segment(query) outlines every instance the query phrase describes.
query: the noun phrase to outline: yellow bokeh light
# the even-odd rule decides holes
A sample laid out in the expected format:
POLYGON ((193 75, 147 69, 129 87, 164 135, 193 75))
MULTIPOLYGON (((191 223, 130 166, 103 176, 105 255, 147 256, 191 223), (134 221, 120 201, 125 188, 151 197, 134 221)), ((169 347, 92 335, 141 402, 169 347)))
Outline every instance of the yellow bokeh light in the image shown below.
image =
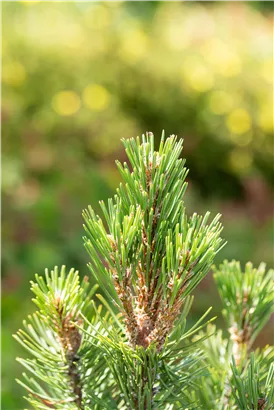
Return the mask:
POLYGON ((73 91, 65 90, 67 91, 63 91, 59 92, 53 97, 52 102, 52 106, 56 113, 63 116, 69 116, 74 114, 80 109, 81 103, 80 97, 73 91))
POLYGON ((264 80, 272 84, 273 82, 273 60, 271 59, 267 61, 264 61, 261 66, 260 73, 261 71, 261 76, 262 76, 264 80))
POLYGON ((198 92, 205 92, 212 88, 214 83, 214 78, 211 71, 209 70, 207 66, 202 63, 196 56, 190 56, 185 58, 182 69, 182 75, 186 84, 187 84, 193 89, 198 92))
POLYGON ((232 95, 224 91, 219 90, 221 91, 214 91, 209 95, 208 102, 209 108, 214 114, 219 115, 225 114, 231 110, 233 106, 233 99, 232 95))
POLYGON ((102 86, 98 84, 90 84, 84 89, 83 94, 83 98, 84 102, 89 109, 96 111, 102 111, 106 109, 109 104, 110 100, 110 95, 108 91, 102 86))
POLYGON ((233 50, 229 50, 228 45, 217 39, 212 39, 208 42, 200 49, 203 55, 207 62, 211 64, 214 70, 225 77, 231 77, 237 75, 241 72, 242 67, 241 66, 241 61, 237 54, 233 50))
POLYGON ((9 62, 11 63, 4 64, 2 70, 2 81, 7 84, 16 87, 20 86, 25 80, 26 78, 26 72, 24 67, 21 63, 17 62, 9 62))
POLYGON ((265 104, 260 108, 258 116, 258 124, 263 131, 267 133, 269 133, 273 132, 274 125, 274 121, 273 104, 265 104))
POLYGON ((221 60, 221 64, 219 64, 219 73, 225 77, 230 77, 238 75, 241 71, 241 64, 240 60, 236 54, 232 53, 231 53, 221 60))
POLYGON ((229 164, 232 169, 237 173, 242 174, 247 173, 249 172, 252 165, 253 160, 252 155, 249 151, 239 148, 237 148, 230 153, 229 160, 229 164))
POLYGON ((242 134, 250 130, 251 126, 251 118, 249 114, 245 109, 239 108, 234 110, 227 116, 226 122, 227 128, 228 128, 230 132, 237 134, 242 134))
POLYGON ((186 48, 189 44, 189 39, 185 34, 185 30, 184 25, 181 24, 181 22, 178 24, 172 24, 166 27, 166 40, 170 47, 176 50, 181 50, 186 48))
POLYGON ((147 53, 148 45, 147 37, 143 31, 139 29, 128 31, 127 35, 123 37, 120 50, 120 56, 126 61, 130 63, 135 63, 143 57, 147 53))
MULTIPOLYGON (((76 24, 71 23, 68 25, 64 25, 59 35, 60 35, 59 40, 63 45, 69 49, 77 50, 80 52, 83 47, 83 45, 85 41, 85 36, 80 26, 76 24)), ((57 25, 58 27, 58 22, 57 25)))

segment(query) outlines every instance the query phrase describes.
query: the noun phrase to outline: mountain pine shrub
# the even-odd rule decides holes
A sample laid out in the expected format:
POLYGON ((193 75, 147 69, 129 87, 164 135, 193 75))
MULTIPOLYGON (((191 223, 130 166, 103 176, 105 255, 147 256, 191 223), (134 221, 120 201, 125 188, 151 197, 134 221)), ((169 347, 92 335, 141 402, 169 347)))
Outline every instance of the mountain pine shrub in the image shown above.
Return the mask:
POLYGON ((193 300, 192 292, 208 273, 216 255, 225 244, 221 236, 222 227, 219 214, 212 218, 208 212, 203 216, 186 214, 183 199, 187 187, 185 161, 181 159, 182 141, 173 136, 166 139, 162 136, 158 152, 154 150, 153 134, 149 133, 139 139, 123 140, 129 163, 116 163, 123 179, 113 199, 101 203, 102 217, 95 214, 91 206, 83 212, 85 232, 84 245, 90 257, 89 269, 96 284, 92 287, 87 276, 81 281, 77 271, 63 267, 45 272, 44 276, 37 275, 31 285, 37 312, 30 316, 14 337, 28 352, 28 358, 18 359, 26 370, 19 382, 27 392, 26 399, 34 409, 118 410, 232 409, 251 410, 274 409, 273 359, 274 349, 270 346, 252 351, 254 341, 273 311, 273 270, 267 271, 263 263, 256 269, 248 262, 243 269, 237 261, 226 261, 218 267, 213 267, 215 280, 224 306, 223 313, 227 324, 228 338, 212 323, 215 318, 208 318, 210 309, 191 327, 186 323, 193 300))

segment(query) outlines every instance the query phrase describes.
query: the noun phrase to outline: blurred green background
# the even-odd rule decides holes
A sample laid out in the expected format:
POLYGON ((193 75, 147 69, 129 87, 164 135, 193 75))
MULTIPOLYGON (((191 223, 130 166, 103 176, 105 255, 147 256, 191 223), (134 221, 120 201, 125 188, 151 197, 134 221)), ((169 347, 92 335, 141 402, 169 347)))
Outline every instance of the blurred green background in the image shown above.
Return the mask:
MULTIPOLYGON (((50 2, 22 2, 2 2, 2 307, 2 410, 21 409, 27 406, 21 397, 24 393, 14 380, 22 371, 14 359, 23 352, 11 337, 28 313, 33 311, 29 283, 35 272, 43 273, 44 268, 64 264, 86 274, 88 258, 82 246, 82 223, 81 212, 89 203, 98 210, 98 201, 112 195, 120 179, 114 164, 115 158, 126 159, 120 139, 138 135, 151 130, 159 141, 161 130, 184 138, 184 152, 190 172, 186 202, 189 213, 210 211, 223 213, 224 235, 228 243, 216 261, 235 258, 243 262, 250 260, 256 265, 262 260, 273 267, 272 205, 273 163, 273 2, 267 2, 50 2)), ((192 314, 193 319, 214 303, 213 314, 220 314, 220 305, 216 290, 210 276, 198 288, 192 314)), ((257 344, 271 343, 271 325, 267 324, 257 344)))

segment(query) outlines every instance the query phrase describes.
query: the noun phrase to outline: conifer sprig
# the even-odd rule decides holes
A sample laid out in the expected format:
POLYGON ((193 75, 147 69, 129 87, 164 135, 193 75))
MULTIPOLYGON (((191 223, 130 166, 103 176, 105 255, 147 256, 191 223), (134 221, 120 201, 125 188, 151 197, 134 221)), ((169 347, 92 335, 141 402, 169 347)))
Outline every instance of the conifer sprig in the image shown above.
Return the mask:
POLYGON ((274 410, 274 363, 272 362, 267 370, 262 372, 260 368, 260 365, 253 352, 244 372, 241 373, 237 367, 234 359, 232 359, 232 364, 231 366, 233 375, 232 380, 233 385, 235 386, 232 391, 234 396, 237 408, 244 410, 274 410))
MULTIPOLYGON (((28 321, 24 321, 24 330, 20 329, 14 337, 31 355, 29 359, 17 359, 29 372, 23 374, 24 381, 17 380, 29 393, 27 399, 35 409, 74 409, 85 410, 91 408, 96 409, 96 403, 93 399, 93 389, 100 386, 104 386, 106 375, 101 370, 103 366, 103 358, 96 354, 97 348, 89 342, 80 328, 85 326, 81 315, 93 312, 92 303, 92 297, 98 286, 90 287, 86 276, 80 284, 78 272, 71 269, 67 274, 64 265, 59 273, 57 266, 51 273, 46 269, 45 278, 35 275, 36 282, 31 282, 31 290, 36 296, 33 300, 39 310, 31 316, 28 317, 28 321), (89 378, 90 372, 93 372, 93 378, 89 378), (91 407, 89 403, 94 403, 91 407)), ((92 318, 94 323, 97 317, 93 313, 92 318)), ((96 326, 101 327, 100 323, 96 326)))
POLYGON ((239 262, 234 260, 230 262, 226 261, 218 268, 214 267, 215 274, 214 276, 221 297, 223 302, 223 313, 227 323, 233 347, 232 352, 235 358, 237 364, 239 364, 242 356, 248 354, 254 341, 259 333, 274 311, 274 289, 273 285, 274 281, 274 269, 266 271, 266 267, 263 262, 256 270, 250 262, 245 265, 243 272, 239 262))
MULTIPOLYGON (((190 338, 207 325, 213 319, 205 321, 210 309, 190 328, 186 330, 186 318, 194 298, 188 298, 184 307, 177 330, 177 338, 173 332, 171 340, 167 342, 161 352, 157 352, 155 343, 145 349, 141 346, 137 346, 133 349, 126 341, 123 333, 114 328, 106 334, 100 331, 91 333, 87 329, 85 332, 94 342, 105 359, 105 367, 109 368, 114 380, 111 390, 116 402, 117 408, 123 410, 133 409, 140 410, 167 410, 172 402, 175 409, 182 408, 195 409, 199 408, 190 393, 199 388, 199 379, 205 371, 202 361, 204 356, 199 346, 201 338, 195 343, 190 343, 190 338)), ((97 323, 103 323, 105 318, 101 317, 97 323)), ((90 329, 96 329, 87 320, 90 329)), ((102 295, 100 299, 105 304, 102 295)))
POLYGON ((113 200, 108 200, 108 206, 101 202, 105 223, 90 207, 83 213, 87 235, 84 239, 85 245, 91 257, 90 268, 105 292, 114 299, 124 316, 128 338, 133 347, 138 345, 146 348, 152 343, 156 342, 158 351, 162 348, 166 339, 179 315, 185 299, 209 271, 214 257, 223 245, 220 235, 222 228, 218 215, 208 224, 210 214, 206 213, 204 217, 194 214, 190 219, 186 216, 183 199, 187 185, 185 181, 187 171, 184 165, 185 161, 181 159, 182 141, 173 136, 165 140, 163 135, 158 152, 154 150, 154 137, 150 132, 141 141, 137 138, 123 141, 130 164, 117 162, 123 180, 113 200))
MULTIPOLYGON (((264 349, 258 349, 252 354, 251 350, 253 342, 274 310, 274 290, 273 286, 274 276, 274 270, 266 271, 266 266, 262 262, 256 270, 250 262, 245 265, 246 269, 242 270, 239 262, 234 260, 230 262, 224 261, 219 267, 213 266, 214 276, 223 304, 223 312, 227 325, 230 337, 225 340, 219 332, 202 342, 203 349, 207 356, 206 361, 209 371, 209 376, 204 379, 207 388, 199 392, 199 399, 205 408, 224 410, 270 409, 269 403, 273 403, 273 393, 269 386, 269 380, 273 383, 273 371, 267 372, 273 364, 274 354, 273 348, 268 346, 264 349), (268 372, 268 378, 265 377, 268 372)), ((212 328, 208 327, 206 334, 210 332, 212 328)), ((200 337, 204 336, 203 332, 200 337)))

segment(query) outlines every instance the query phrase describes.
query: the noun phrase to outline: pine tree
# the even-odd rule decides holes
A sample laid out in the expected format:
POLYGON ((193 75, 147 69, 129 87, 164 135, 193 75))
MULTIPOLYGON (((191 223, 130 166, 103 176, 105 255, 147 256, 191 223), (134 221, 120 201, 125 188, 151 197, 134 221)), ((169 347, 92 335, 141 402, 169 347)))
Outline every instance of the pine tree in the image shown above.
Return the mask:
POLYGON ((91 287, 87 276, 81 282, 78 272, 71 269, 68 274, 65 267, 48 272, 42 277, 37 275, 31 285, 38 311, 24 322, 24 330, 19 330, 15 337, 28 351, 30 358, 18 359, 27 370, 20 383, 29 394, 26 398, 34 409, 118 409, 122 410, 221 409, 273 409, 273 364, 274 350, 269 347, 251 352, 252 344, 273 310, 273 270, 266 272, 263 264, 255 270, 249 262, 243 273, 238 262, 224 262, 215 272, 215 280, 224 304, 224 315, 228 325, 229 339, 224 339, 221 330, 217 331, 209 316, 210 308, 191 328, 186 323, 193 300, 192 292, 209 271, 215 256, 225 244, 220 236, 222 229, 219 214, 211 219, 209 211, 203 216, 186 214, 183 198, 187 187, 185 161, 181 159, 182 141, 173 136, 166 139, 162 136, 158 151, 154 151, 154 138, 150 132, 141 139, 122 140, 130 163, 116 163, 123 179, 113 199, 109 199, 107 204, 101 201, 102 219, 89 207, 83 213, 86 234, 84 244, 90 256, 89 270, 97 285, 91 287))

